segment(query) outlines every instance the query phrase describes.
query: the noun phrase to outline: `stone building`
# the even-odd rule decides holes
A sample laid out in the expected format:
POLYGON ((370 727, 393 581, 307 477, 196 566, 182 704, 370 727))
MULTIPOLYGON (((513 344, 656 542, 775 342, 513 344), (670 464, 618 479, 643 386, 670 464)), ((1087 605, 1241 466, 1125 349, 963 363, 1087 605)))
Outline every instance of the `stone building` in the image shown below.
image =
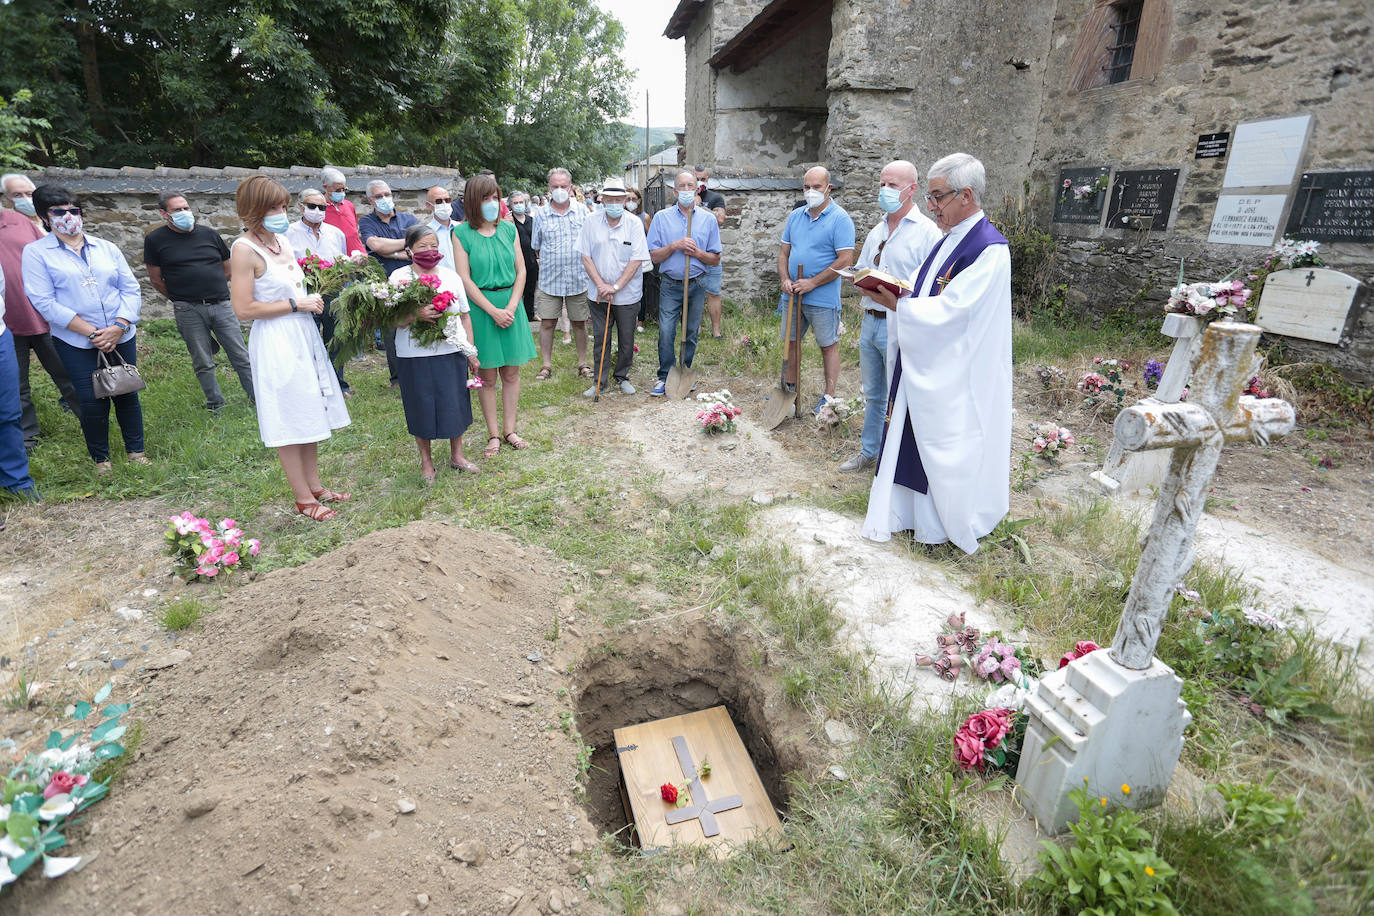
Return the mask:
POLYGON ((1374 318, 1365 306, 1374 276, 1374 49, 1374 9, 1367 0, 1259 1, 1222 5, 1201 0, 1068 0, 1014 4, 975 0, 679 0, 664 33, 686 43, 686 159, 710 163, 731 205, 725 233, 727 297, 756 299, 773 289, 777 234, 760 227, 780 221, 806 165, 824 163, 850 191, 839 198, 863 233, 877 219, 876 176, 886 160, 908 157, 922 170, 946 152, 970 151, 988 166, 988 210, 1020 200, 1058 241, 1057 275, 1072 302, 1086 309, 1159 308, 1184 258, 1189 280, 1212 279, 1238 266, 1254 265, 1284 232, 1322 240, 1326 263, 1365 282, 1336 346, 1284 338, 1298 355, 1323 359, 1368 382, 1374 375, 1374 318), (797 182, 793 192, 731 193, 729 183, 763 177, 797 182))
MULTIPOLYGON (((223 168, 104 168, 72 169, 56 168, 26 173, 35 184, 54 183, 66 187, 82 197, 86 232, 119 245, 142 288, 144 297, 143 318, 172 318, 171 304, 151 286, 143 262, 143 236, 163 223, 157 212, 159 194, 165 190, 185 193, 198 222, 215 228, 228 243, 244 231, 235 208, 235 193, 240 183, 251 175, 264 174, 281 182, 294 197, 288 212, 293 221, 299 218, 294 195, 303 189, 319 186, 320 167, 303 166, 251 169, 230 166, 223 168)), ((427 188, 440 184, 457 188, 463 180, 456 170, 436 167, 363 166, 339 169, 346 175, 349 194, 360 216, 369 211, 363 195, 368 181, 375 179, 388 181, 399 209, 420 214, 427 188)))

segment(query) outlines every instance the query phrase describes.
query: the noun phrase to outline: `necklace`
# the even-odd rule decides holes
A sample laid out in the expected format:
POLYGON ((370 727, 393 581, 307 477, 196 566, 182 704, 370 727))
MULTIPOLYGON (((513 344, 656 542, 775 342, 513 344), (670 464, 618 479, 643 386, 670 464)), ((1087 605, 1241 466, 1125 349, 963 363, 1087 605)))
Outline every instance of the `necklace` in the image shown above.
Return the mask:
POLYGON ((274 255, 280 255, 282 250, 280 243, 277 244, 275 248, 269 243, 264 240, 255 232, 253 234, 254 238, 260 242, 267 251, 274 255))

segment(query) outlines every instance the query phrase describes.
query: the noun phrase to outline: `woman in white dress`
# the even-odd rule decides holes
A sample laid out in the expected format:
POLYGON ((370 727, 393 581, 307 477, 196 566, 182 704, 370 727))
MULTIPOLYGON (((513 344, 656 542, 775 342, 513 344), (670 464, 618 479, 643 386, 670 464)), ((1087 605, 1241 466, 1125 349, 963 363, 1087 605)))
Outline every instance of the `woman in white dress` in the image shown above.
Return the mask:
POLYGON ((265 176, 254 176, 241 183, 236 194, 237 211, 248 231, 231 244, 230 277, 231 304, 239 320, 252 320, 248 346, 261 436, 266 446, 275 450, 294 495, 297 512, 319 522, 335 517, 336 511, 323 504, 348 501, 350 494, 330 491, 319 480, 317 442, 331 437, 331 430, 347 426, 350 421, 343 395, 313 317, 324 309, 322 297, 305 293, 304 276, 287 238, 289 194, 281 184, 265 176))

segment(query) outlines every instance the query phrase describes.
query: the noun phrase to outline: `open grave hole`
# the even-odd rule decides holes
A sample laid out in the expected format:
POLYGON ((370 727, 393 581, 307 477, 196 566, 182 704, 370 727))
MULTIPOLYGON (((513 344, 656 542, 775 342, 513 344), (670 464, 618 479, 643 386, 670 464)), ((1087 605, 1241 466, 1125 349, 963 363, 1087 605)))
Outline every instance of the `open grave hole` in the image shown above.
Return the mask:
POLYGON ((752 634, 727 628, 718 621, 702 619, 684 625, 675 622, 673 631, 642 626, 589 648, 577 668, 577 726, 591 753, 584 805, 590 822, 602 833, 612 833, 626 846, 633 842, 620 792, 620 768, 613 735, 615 729, 721 706, 726 707, 777 813, 785 819, 788 801, 787 776, 807 772, 819 764, 820 752, 810 744, 807 713, 786 702, 779 680, 767 662, 768 652, 752 634))

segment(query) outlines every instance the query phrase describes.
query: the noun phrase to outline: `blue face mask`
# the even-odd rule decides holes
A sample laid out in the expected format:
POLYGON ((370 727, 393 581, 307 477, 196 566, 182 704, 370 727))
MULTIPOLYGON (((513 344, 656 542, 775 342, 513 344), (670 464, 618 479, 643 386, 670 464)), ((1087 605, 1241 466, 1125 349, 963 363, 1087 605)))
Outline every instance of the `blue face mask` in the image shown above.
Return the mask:
POLYGON ((878 197, 880 206, 886 213, 893 213, 900 209, 902 205, 900 198, 902 192, 896 189, 881 186, 878 197))
POLYGON ((695 199, 695 190, 683 190, 678 192, 677 196, 679 205, 685 208, 692 206, 695 199))
POLYGON ((31 197, 22 197, 16 198, 12 201, 17 212, 31 217, 37 214, 31 197))
POLYGON ((616 219, 620 218, 624 210, 624 205, 621 203, 608 203, 604 205, 604 211, 607 217, 611 219, 616 219))
POLYGON ((488 222, 495 222, 499 214, 500 209, 498 201, 484 201, 481 206, 481 212, 484 220, 488 222))
POLYGON ((189 211, 177 211, 171 215, 171 223, 177 229, 183 231, 188 231, 193 228, 195 220, 193 214, 189 211))
POLYGON ((523 215, 527 213, 528 209, 528 205, 524 203, 520 203, 512 206, 511 208, 514 213, 518 215, 523 215))
POLYGON ((345 197, 345 191, 335 191, 330 193, 330 200, 336 204, 344 201, 345 197))
POLYGON ((288 230, 290 225, 288 217, 283 213, 270 215, 264 218, 263 223, 264 229, 275 234, 283 234, 288 230))
POLYGON ((389 214, 393 212, 394 208, 394 201, 392 197, 387 196, 375 198, 373 202, 375 210, 379 213, 384 214, 389 214))

